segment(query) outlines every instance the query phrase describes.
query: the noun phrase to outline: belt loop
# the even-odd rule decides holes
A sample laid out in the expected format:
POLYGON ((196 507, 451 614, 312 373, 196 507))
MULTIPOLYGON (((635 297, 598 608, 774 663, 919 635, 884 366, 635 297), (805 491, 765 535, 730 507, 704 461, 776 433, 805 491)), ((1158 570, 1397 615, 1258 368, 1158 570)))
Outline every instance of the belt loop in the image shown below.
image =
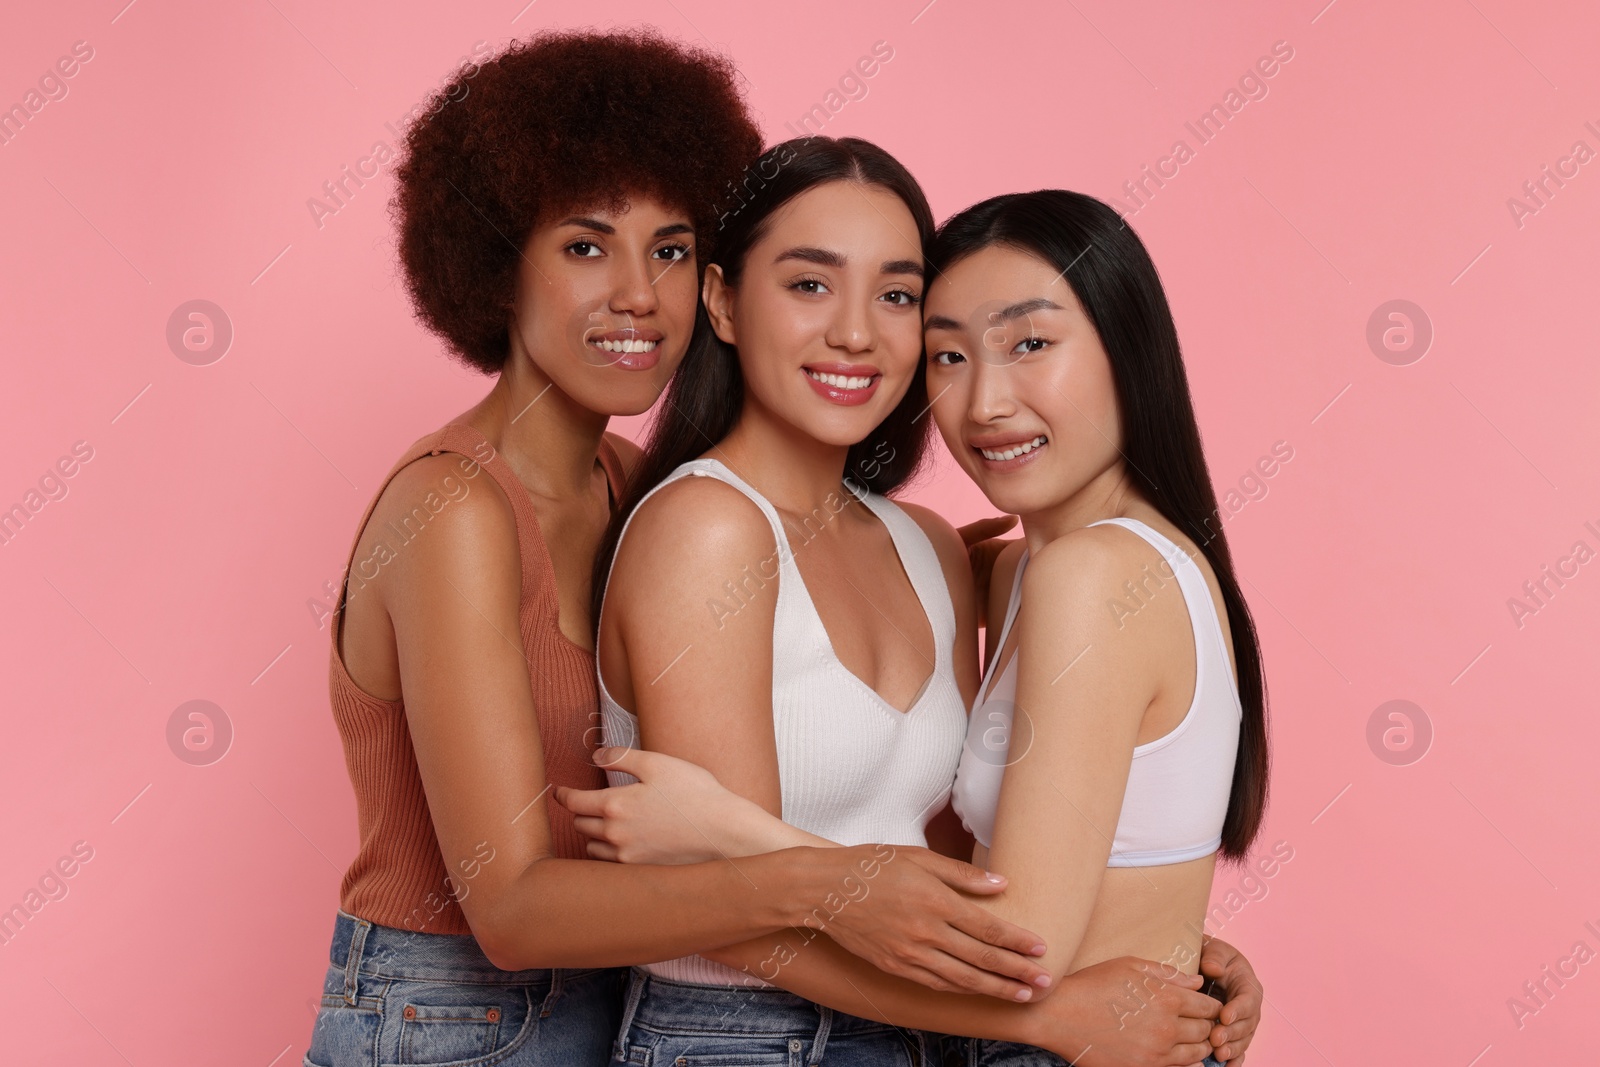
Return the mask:
POLYGON ((562 993, 565 975, 565 971, 559 968, 550 970, 551 980, 550 990, 543 1002, 540 1011, 540 1018, 548 1018, 553 1010, 555 1004, 562 993))
POLYGON ((627 1039, 640 1001, 644 992, 648 978, 647 973, 638 967, 632 967, 630 971, 624 1009, 613 1050, 613 1060, 617 1062, 626 1062, 627 1052, 627 1039))
POLYGON ((834 1012, 831 1008, 818 1004, 816 1006, 820 1013, 820 1020, 818 1028, 813 1038, 812 1050, 807 1060, 807 1067, 818 1067, 822 1062, 826 1044, 833 1020, 834 1012))
POLYGON ((352 939, 347 951, 347 957, 345 965, 345 981, 344 998, 347 1006, 355 1007, 358 995, 358 970, 364 951, 365 940, 372 925, 369 921, 357 918, 355 923, 352 939))

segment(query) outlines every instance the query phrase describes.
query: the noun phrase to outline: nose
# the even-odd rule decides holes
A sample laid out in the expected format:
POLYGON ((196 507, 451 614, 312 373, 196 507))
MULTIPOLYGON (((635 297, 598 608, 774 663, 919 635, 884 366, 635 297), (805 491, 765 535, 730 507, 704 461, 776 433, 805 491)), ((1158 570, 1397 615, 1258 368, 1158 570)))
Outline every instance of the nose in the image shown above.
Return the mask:
POLYGON ((979 359, 971 363, 971 390, 968 407, 968 414, 971 421, 978 424, 985 424, 1014 415, 1017 409, 1008 364, 998 364, 989 360, 979 359))
POLYGON ((872 314, 870 296, 847 295, 836 302, 836 311, 829 324, 825 337, 826 342, 832 347, 853 353, 869 352, 876 346, 877 334, 872 314))
POLYGON ((613 288, 609 303, 610 308, 614 313, 641 316, 654 312, 659 306, 659 300, 648 260, 642 257, 618 256, 615 260, 617 273, 613 280, 613 288))

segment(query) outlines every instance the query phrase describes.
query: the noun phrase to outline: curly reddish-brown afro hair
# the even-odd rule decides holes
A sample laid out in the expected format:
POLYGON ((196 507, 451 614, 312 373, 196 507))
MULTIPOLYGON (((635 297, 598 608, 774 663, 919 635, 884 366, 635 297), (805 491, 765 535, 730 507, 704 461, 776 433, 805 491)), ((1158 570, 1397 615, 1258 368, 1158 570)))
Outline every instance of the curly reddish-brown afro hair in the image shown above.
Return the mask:
POLYGON ((408 128, 391 207, 407 286, 419 319, 468 364, 490 374, 500 371, 508 354, 510 317, 523 247, 537 223, 578 207, 621 209, 631 195, 646 194, 688 213, 696 228, 697 262, 706 263, 721 206, 744 169, 761 153, 761 139, 738 86, 738 73, 728 58, 674 42, 651 30, 547 32, 509 43, 504 51, 441 87, 423 116, 408 128))

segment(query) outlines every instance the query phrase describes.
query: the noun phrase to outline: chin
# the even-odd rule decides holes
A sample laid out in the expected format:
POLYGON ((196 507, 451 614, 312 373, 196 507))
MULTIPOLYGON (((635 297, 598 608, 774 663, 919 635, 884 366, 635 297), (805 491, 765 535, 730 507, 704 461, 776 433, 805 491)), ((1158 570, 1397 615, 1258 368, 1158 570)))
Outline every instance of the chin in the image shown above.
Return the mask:
POLYGON ((652 408, 664 390, 666 381, 640 381, 636 377, 632 379, 584 382, 585 388, 564 391, 583 408, 607 417, 623 417, 643 414, 652 408))

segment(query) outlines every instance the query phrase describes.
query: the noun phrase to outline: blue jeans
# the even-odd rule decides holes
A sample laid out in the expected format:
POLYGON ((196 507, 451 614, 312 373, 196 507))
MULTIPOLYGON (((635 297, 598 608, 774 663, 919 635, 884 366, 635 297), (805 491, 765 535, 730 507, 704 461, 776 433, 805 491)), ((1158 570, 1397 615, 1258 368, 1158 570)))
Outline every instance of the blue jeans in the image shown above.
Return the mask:
POLYGON ((337 914, 321 1001, 304 1067, 372 1067, 376 1065, 428 1065, 434 1067, 600 1067, 605 1064, 619 1025, 626 968, 503 971, 491 964, 472 936, 414 932, 371 923, 339 910, 337 914))
MULTIPOLYGON (((987 1040, 945 1035, 943 1040, 944 1056, 943 1067, 1072 1067, 1068 1062, 1045 1050, 1032 1046, 1010 1042, 987 1040)), ((1203 1067, 1224 1067, 1219 1061, 1209 1054, 1203 1062, 1203 1067)))
POLYGON ((778 988, 688 984, 661 979, 635 967, 629 982, 622 1022, 612 1060, 613 1067, 873 1067, 925 1067, 939 1063, 938 1035, 900 1028, 838 1012, 778 988))

